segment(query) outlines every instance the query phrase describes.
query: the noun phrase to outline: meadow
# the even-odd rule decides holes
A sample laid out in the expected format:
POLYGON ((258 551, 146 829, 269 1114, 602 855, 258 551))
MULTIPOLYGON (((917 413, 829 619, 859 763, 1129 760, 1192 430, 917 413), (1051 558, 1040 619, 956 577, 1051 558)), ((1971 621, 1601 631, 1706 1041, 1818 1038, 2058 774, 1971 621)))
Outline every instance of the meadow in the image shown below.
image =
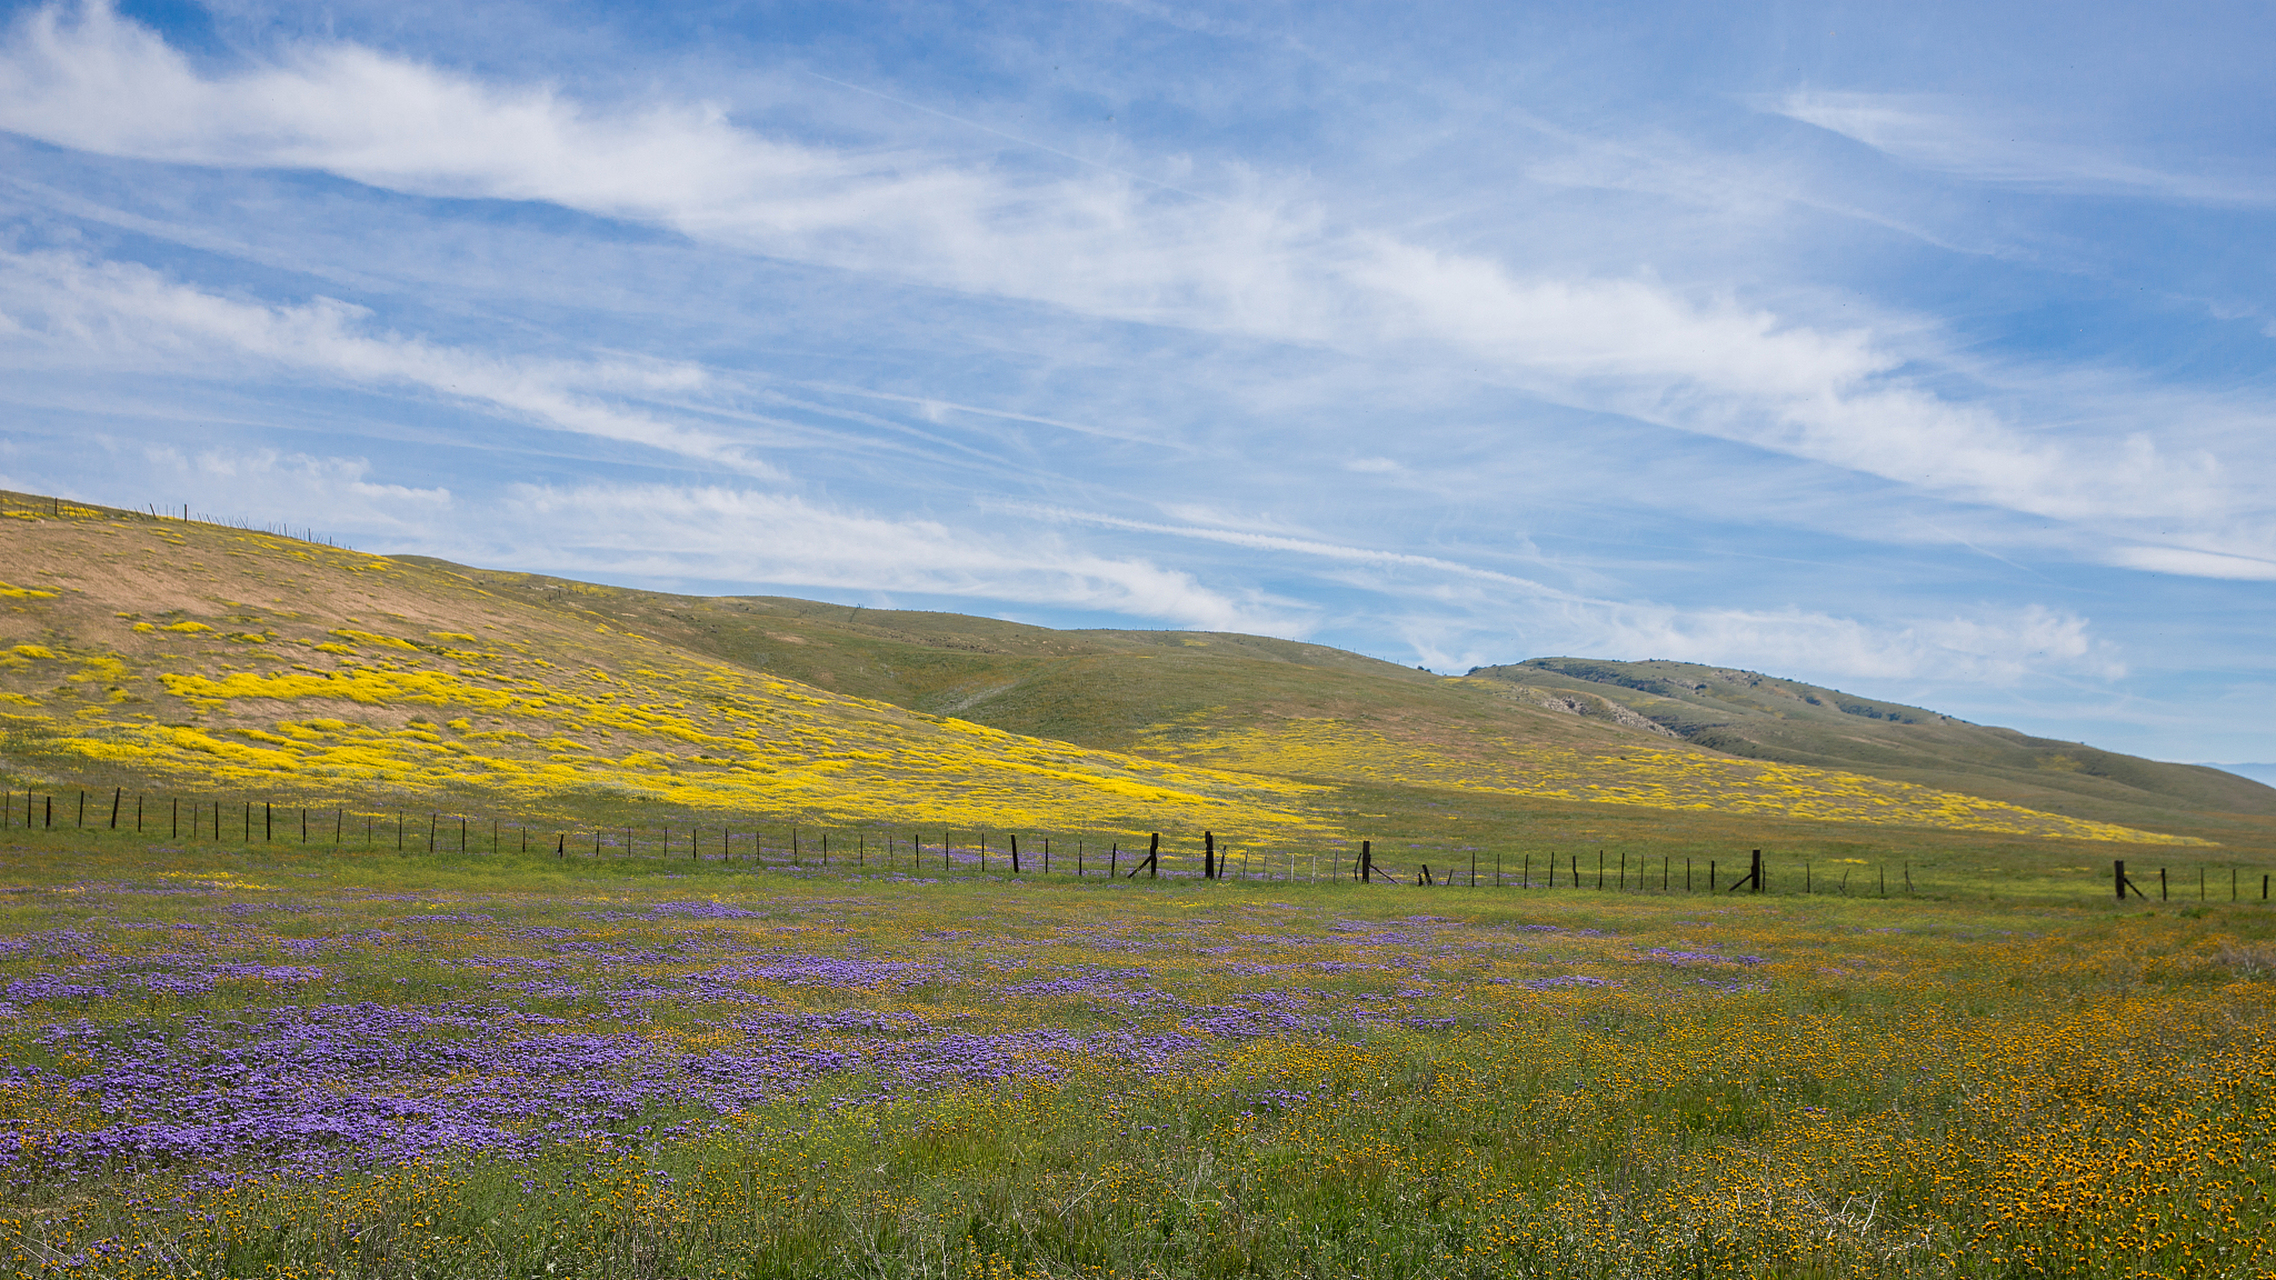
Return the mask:
POLYGON ((697 599, 359 553, 252 530, 0 495, 0 917, 0 1262, 27 1276, 672 1277, 2267 1276, 2275 934, 2276 806, 2180 770, 1964 726, 1879 731, 1910 754, 1883 774, 1723 754, 1606 710, 1287 641, 1206 633, 1062 632, 992 620, 764 598, 697 599), (1730 892, 1759 849, 1767 892, 1730 892), (2113 900, 2120 858, 2148 898, 2113 900))
POLYGON ((0 1035, 6 1038, 0 1258, 27 1276, 2268 1276, 2276 927, 2258 900, 2112 903, 2105 891, 1991 901, 1976 893, 1806 894, 1784 869, 1766 896, 1661 891, 1656 877, 1557 890, 1261 879, 1271 860, 1235 861, 1242 879, 1073 877, 1062 849, 1049 875, 958 855, 948 869, 735 858, 410 851, 13 828, 0 839, 0 1035))

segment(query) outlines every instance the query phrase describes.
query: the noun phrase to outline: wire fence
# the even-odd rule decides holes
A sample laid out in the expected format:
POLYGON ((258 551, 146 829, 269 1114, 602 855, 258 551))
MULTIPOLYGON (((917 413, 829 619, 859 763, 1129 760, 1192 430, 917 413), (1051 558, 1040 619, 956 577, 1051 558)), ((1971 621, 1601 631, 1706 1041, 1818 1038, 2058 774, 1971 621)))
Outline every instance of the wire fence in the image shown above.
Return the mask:
MULTIPOLYGON (((1875 864, 1790 858, 1779 868, 1757 848, 1726 864, 1721 859, 1608 851, 1463 851, 1408 854, 1399 865, 1378 858, 1371 838, 1310 849, 1239 846, 1207 830, 1181 847, 1152 832, 1125 850, 1122 837, 1092 833, 1030 835, 1023 851, 1020 832, 877 824, 823 825, 762 819, 619 824, 543 822, 458 811, 276 805, 273 801, 129 793, 117 786, 107 798, 98 791, 0 793, 0 826, 264 846, 296 846, 362 853, 688 861, 731 869, 868 870, 925 875, 997 875, 1119 879, 1162 878, 1443 888, 1679 894, 1793 894, 1862 897, 1916 896, 1928 891, 1910 862, 1875 864)), ((2230 866, 2156 870, 2156 900, 2270 901, 2271 876, 2253 869, 2230 866)), ((2151 898, 2117 859, 2113 873, 2117 900, 2151 898)))

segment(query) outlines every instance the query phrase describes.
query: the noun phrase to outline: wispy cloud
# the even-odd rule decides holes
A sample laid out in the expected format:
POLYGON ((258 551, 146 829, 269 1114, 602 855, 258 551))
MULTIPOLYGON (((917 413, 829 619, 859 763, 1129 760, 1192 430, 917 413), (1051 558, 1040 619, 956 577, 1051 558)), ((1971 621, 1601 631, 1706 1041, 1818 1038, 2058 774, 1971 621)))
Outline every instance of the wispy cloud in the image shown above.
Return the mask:
POLYGON ((2110 557, 2112 562, 2126 567, 2176 575, 2256 581, 2276 581, 2276 558, 2238 555, 2180 547, 2128 546, 2114 549, 2110 557))
POLYGON ((1195 628, 1294 636, 1308 629, 1307 610, 1291 602, 1209 589, 1191 575, 1138 558, 1105 555, 1029 529, 1008 535, 931 519, 887 519, 794 496, 723 487, 585 485, 572 487, 518 486, 507 496, 510 509, 496 536, 511 539, 513 530, 556 529, 561 535, 539 546, 515 538, 514 554, 535 568, 656 581, 759 582, 850 591, 1000 600, 1114 613, 1195 628))
POLYGON ((247 451, 212 448, 185 450, 169 446, 144 448, 140 462, 154 473, 179 479, 180 490, 196 494, 195 516, 231 519, 259 511, 265 519, 291 515, 294 527, 308 527, 321 537, 351 529, 364 538, 421 538, 452 522, 460 507, 447 486, 420 487, 375 480, 369 459, 263 449, 247 451), (293 495, 289 504, 276 502, 279 493, 293 495))
POLYGON ((191 287, 138 264, 91 260, 64 252, 0 253, 0 341, 49 361, 109 360, 200 375, 212 375, 217 357, 229 367, 262 364, 361 385, 416 389, 551 429, 639 445, 751 475, 779 474, 732 439, 610 402, 610 397, 652 398, 685 393, 704 385, 705 373, 692 365, 620 360, 597 362, 502 358, 372 329, 366 309, 321 296, 290 306, 250 302, 191 287))
POLYGON ((1042 520, 1169 535, 1245 548, 1358 564, 1427 569, 1440 574, 1483 580, 1548 598, 1569 598, 1566 593, 1529 579, 1433 556, 1344 545, 1319 539, 1227 527, 1151 522, 1048 507, 1030 507, 1023 510, 1042 520))
POLYGON ((1619 651, 1778 672, 1808 672, 1855 679, 1894 680, 1953 679, 2009 684, 2032 677, 2068 674, 2115 680, 2127 669, 2108 644, 2094 638, 2088 619, 2035 605, 1889 624, 1803 611, 1690 611, 1630 609, 1621 612, 1603 642, 1619 651))
MULTIPOLYGON (((767 135, 699 104, 599 108, 543 86, 500 86, 347 42, 297 44, 272 61, 207 75, 148 30, 95 3, 72 15, 51 6, 25 15, 0 54, 0 125, 62 146, 185 164, 308 168, 414 194, 541 201, 661 226, 743 250, 1128 321, 1437 365, 1532 395, 1857 471, 1930 494, 2076 523, 2168 516, 2193 522, 2252 503, 2233 475, 2204 457, 2142 437, 2107 439, 2032 429, 1912 376, 1912 358, 1865 328, 1824 328, 1724 297, 1697 297, 1647 278, 1529 277, 1496 260, 1338 223, 1325 205, 1254 184, 1224 199, 1200 200, 1107 174, 964 161, 902 149, 823 145, 767 135)), ((425 385, 472 375, 412 340, 355 339, 352 312, 312 302, 250 344, 425 385), (294 347, 280 333, 305 326, 320 337, 294 347)), ((489 369, 476 396, 577 429, 638 439, 733 464, 734 449, 695 428, 602 408, 562 390, 562 376, 489 369)), ((1789 102, 1788 111, 1922 150, 1931 131, 1892 106, 1820 98, 1789 102)))
POLYGON ((1797 91, 1774 101, 1775 112, 1852 139, 1909 164, 1971 180, 2055 191, 2128 195, 2180 201, 2259 206, 2276 205, 2276 185, 2261 177, 2234 177, 2170 170, 2130 160, 2115 152, 2066 142, 2053 130, 2030 120, 1991 120, 1951 99, 1938 96, 1797 91))
POLYGON ((1691 607, 1590 596, 1531 579, 1446 558, 1339 544, 1328 540, 1241 529, 1134 521, 1061 510, 1037 509, 1043 519, 1176 536, 1387 572, 1365 584, 1379 594, 1433 602, 1410 616, 1402 631, 1410 645, 1435 669, 1452 669, 1510 661, 1513 653, 1555 651, 1743 665, 1833 678, 1878 679, 1961 678, 1997 684, 2063 673, 2113 680, 2126 671, 2113 646, 2095 637, 2086 618, 2038 605, 2011 606, 1929 618, 1864 619, 1802 609, 1760 610, 1691 607))

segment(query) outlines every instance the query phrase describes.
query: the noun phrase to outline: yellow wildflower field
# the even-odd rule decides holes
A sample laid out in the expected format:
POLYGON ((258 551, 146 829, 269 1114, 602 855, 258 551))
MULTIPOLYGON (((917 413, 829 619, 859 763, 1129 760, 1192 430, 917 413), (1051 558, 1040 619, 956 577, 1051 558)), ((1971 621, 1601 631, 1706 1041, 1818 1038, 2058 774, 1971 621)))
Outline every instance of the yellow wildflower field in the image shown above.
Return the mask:
MULTIPOLYGON (((487 806, 539 812, 573 795, 600 793, 688 810, 799 816, 819 821, 1063 829, 1226 829, 1279 837, 1318 832, 1302 805, 1321 787, 1055 743, 722 669, 640 667, 633 684, 596 666, 574 669, 505 651, 450 650, 446 666, 363 665, 354 654, 417 647, 411 642, 366 631, 338 670, 156 675, 164 689, 214 723, 155 725, 78 718, 50 730, 49 752, 174 780, 274 794, 378 794, 443 797, 479 792, 487 806), (401 725, 370 723, 373 710, 407 716, 401 725)), ((109 656, 76 660, 95 679, 118 679, 126 668, 109 656)))
POLYGON ((1585 752, 1477 735, 1464 740, 1419 742, 1377 729, 1323 718, 1292 718, 1261 726, 1227 729, 1202 724, 1160 725, 1140 742, 1147 753, 1232 770, 1308 779, 1488 792, 1552 799, 1848 823, 1941 828, 2038 837, 2194 845, 2207 842, 2060 815, 1903 782, 1804 766, 1634 745, 1615 753, 1585 752))

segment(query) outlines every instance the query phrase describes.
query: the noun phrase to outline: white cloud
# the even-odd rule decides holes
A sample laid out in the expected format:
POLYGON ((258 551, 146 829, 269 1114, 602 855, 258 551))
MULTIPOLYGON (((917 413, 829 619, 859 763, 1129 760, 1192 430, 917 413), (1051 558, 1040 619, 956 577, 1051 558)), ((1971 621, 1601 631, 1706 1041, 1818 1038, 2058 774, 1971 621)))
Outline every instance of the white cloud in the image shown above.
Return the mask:
POLYGON ((1049 507, 1011 508, 1045 520, 1175 536, 1270 552, 1283 552, 1364 566, 1427 570, 1441 575, 1485 581, 1536 598, 1563 600, 1581 599, 1533 580, 1438 557, 1345 545, 1317 538, 1213 526, 1162 524, 1049 507))
POLYGON ((1191 628, 1295 636, 1307 630, 1303 611, 1284 602, 1231 595, 1205 587, 1188 574, 1142 560, 1101 555, 1031 530, 996 534, 933 520, 895 520, 821 505, 793 496, 730 488, 590 485, 571 488, 519 486, 509 493, 495 537, 510 543, 518 567, 655 580, 708 580, 1005 600, 1142 617, 1191 628), (531 545, 514 530, 548 530, 545 540, 531 545))
POLYGON ((2094 637, 2087 619, 2036 605, 1937 618, 1874 622, 1797 609, 1777 611, 1697 609, 1608 603, 1596 610, 1565 610, 1557 622, 1539 624, 1540 631, 1560 631, 1570 653, 1616 655, 1629 660, 1668 659, 1747 668, 1775 674, 1824 680, 1959 680, 2006 686, 2030 677, 2073 674, 2116 680, 2126 668, 2110 645, 2094 637))
POLYGON ((2113 549, 2110 562, 2121 566, 2155 572, 2187 576, 2262 581, 2276 580, 2276 558, 2245 556, 2174 547, 2130 546, 2113 549))
MULTIPOLYGON (((2023 427, 1988 407, 1953 400, 1908 377, 1911 357, 1866 327, 1825 330, 1727 299, 1699 298, 1649 279, 1526 278, 1495 260, 1335 226, 1324 211, 1251 182, 1225 200, 1204 200, 1089 171, 1069 178, 894 149, 808 144, 762 134, 698 104, 595 108, 545 86, 504 87, 348 43, 305 43, 233 72, 205 75, 150 31, 95 3, 72 18, 54 6, 27 13, 0 52, 0 126, 67 147, 179 163, 310 168, 409 193, 538 201, 669 227, 720 245, 1100 316, 1290 343, 1415 364, 1868 474, 1931 493, 2071 522, 2087 541, 2111 518, 2173 517, 2219 541, 2230 515, 2256 501, 2236 466, 2170 443, 2023 427)), ((268 309, 212 301, 175 315, 184 327, 345 376, 447 388, 560 425, 751 468, 724 439, 601 402, 582 379, 671 377, 671 371, 486 366, 467 355, 355 332, 361 318, 333 303, 268 309)), ((1897 107, 1819 98, 1790 100, 1788 112, 1910 147, 1897 107)))
POLYGON ((1559 589, 1534 580, 1439 557, 1348 546, 1321 539, 1233 529, 1147 523, 1053 509, 1032 509, 1046 519, 1175 536, 1337 562, 1368 573, 1349 584, 1375 593, 1428 601, 1433 607, 1409 617, 1400 632, 1432 669, 1460 669, 1552 653, 1615 655, 1634 660, 1657 658, 1752 667, 1784 674, 1857 679, 1963 678, 1998 685, 2051 674, 2081 674, 2114 680, 2126 671, 2113 647, 2093 636, 2087 619, 2036 604, 1934 618, 1866 620, 1807 610, 1706 609, 1601 598, 1559 589))
POLYGON ((1774 102, 1772 111, 1847 137, 1909 164, 1973 180, 2051 190, 2134 195, 2182 201, 2258 205, 2276 202, 2276 188, 2263 181, 2245 181, 2172 171, 2130 161, 2106 151, 2064 143, 2050 130, 2031 122, 1982 120, 1951 100, 1931 96, 1797 91, 1774 102))
POLYGON ((424 391, 561 431, 631 443, 753 475, 778 474, 725 436, 610 403, 607 397, 682 395, 703 386, 707 377, 697 366, 659 362, 522 360, 496 357, 390 333, 372 333, 364 309, 321 296, 299 305, 270 305, 229 298, 181 284, 144 267, 50 252, 0 253, 0 344, 131 362, 142 369, 158 364, 205 377, 217 356, 233 368, 248 362, 314 373, 348 384, 424 391))
POLYGON ((369 460, 272 450, 237 451, 206 449, 188 453, 162 446, 144 449, 142 460, 150 469, 151 480, 163 480, 168 491, 195 495, 191 514, 198 519, 237 519, 244 512, 267 512, 287 517, 293 527, 311 526, 318 536, 340 536, 353 529, 356 536, 419 536, 453 514, 454 496, 448 487, 420 487, 374 482, 369 460))
POLYGON ((2182 511, 2201 518, 2235 503, 2215 461, 2205 455, 2172 458, 2142 434, 2116 441, 2025 433, 1986 408, 1953 403, 1888 377, 1902 362, 1861 330, 1831 333, 1782 324, 1774 314, 1729 303, 1693 306, 1642 282, 1570 284, 1519 281, 1490 261, 1388 243, 1367 276, 1385 297, 1405 300, 1404 322, 1441 342, 1497 358, 1506 378, 1543 393, 1962 498, 2072 521, 2182 511))

